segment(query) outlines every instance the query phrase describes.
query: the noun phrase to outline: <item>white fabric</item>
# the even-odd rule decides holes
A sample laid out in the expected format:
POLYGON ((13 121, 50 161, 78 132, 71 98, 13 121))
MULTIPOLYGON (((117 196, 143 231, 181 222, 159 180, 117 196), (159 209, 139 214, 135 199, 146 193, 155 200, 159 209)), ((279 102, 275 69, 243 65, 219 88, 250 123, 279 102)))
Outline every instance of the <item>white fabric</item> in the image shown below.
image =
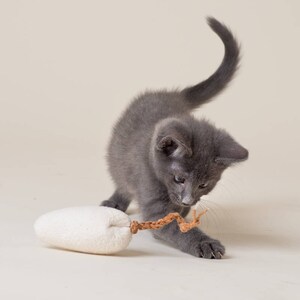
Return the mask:
POLYGON ((47 213, 39 217, 35 222, 34 227, 37 237, 42 241, 50 245, 65 249, 96 254, 109 254, 118 252, 127 247, 132 237, 130 230, 130 220, 128 215, 116 209, 106 207, 94 206, 85 206, 81 207, 72 207, 58 210, 47 213))

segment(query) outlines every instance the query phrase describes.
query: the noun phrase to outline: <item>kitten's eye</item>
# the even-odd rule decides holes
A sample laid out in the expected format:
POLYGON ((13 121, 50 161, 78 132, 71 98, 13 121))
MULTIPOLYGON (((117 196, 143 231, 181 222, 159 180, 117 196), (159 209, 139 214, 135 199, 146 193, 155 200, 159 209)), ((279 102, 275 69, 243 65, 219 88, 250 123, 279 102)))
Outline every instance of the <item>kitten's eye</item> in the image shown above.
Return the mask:
POLYGON ((174 176, 174 181, 178 184, 183 184, 185 182, 185 178, 178 176, 174 176))
POLYGON ((208 185, 207 183, 203 183, 199 185, 199 188, 202 189, 206 188, 208 185))

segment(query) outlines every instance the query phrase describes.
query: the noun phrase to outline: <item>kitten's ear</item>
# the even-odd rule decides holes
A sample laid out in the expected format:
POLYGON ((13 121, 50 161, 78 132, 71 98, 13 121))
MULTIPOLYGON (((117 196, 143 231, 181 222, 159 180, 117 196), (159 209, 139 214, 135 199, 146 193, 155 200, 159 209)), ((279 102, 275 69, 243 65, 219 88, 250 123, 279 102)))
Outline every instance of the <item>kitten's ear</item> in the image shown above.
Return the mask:
POLYGON ((156 145, 156 149, 164 153, 168 156, 180 158, 179 157, 187 156, 189 157, 192 155, 192 151, 190 147, 185 143, 174 136, 169 135, 159 139, 156 145))
POLYGON ((218 153, 216 158, 215 161, 226 166, 228 166, 231 164, 243 161, 247 159, 248 157, 248 150, 243 147, 234 140, 231 136, 226 133, 222 132, 218 137, 217 148, 218 153))

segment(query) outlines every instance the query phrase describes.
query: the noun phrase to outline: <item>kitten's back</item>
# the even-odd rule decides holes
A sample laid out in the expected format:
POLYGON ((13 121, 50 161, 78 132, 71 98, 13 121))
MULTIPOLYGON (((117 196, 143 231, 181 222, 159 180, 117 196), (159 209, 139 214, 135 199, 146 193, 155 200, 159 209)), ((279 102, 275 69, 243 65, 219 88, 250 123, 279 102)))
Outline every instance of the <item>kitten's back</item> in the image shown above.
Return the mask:
POLYGON ((225 54, 221 64, 214 74, 204 81, 194 86, 185 89, 181 91, 167 91, 147 92, 134 99, 115 125, 107 156, 110 172, 120 188, 123 184, 125 190, 128 185, 128 176, 134 180, 138 180, 141 164, 138 162, 146 162, 149 154, 150 141, 156 124, 163 119, 174 116, 178 117, 187 113, 210 100, 225 88, 232 78, 238 66, 239 58, 239 48, 237 42, 228 28, 213 18, 208 18, 208 23, 213 30, 221 39, 225 47, 225 54))

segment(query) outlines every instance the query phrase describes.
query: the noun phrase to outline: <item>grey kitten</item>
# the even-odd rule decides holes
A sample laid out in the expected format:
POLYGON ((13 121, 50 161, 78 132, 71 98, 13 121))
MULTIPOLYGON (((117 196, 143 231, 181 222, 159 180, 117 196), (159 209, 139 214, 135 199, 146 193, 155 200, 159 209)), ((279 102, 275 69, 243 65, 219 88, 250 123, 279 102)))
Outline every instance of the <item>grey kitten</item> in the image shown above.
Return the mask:
MULTIPOLYGON (((247 159, 248 151, 240 145, 225 131, 216 128, 206 120, 197 120, 190 114, 192 110, 209 101, 223 90, 231 80, 237 68, 239 60, 239 45, 228 28, 213 18, 208 18, 208 23, 212 29, 223 41, 225 48, 225 53, 222 63, 214 74, 204 81, 194 86, 186 88, 181 91, 164 91, 146 92, 135 99, 123 114, 115 126, 109 146, 107 155, 109 170, 116 185, 116 190, 109 200, 104 201, 101 205, 117 208, 125 212, 132 198, 138 200, 144 220, 156 220, 163 217, 171 212, 179 212, 182 216, 186 216, 192 206, 215 187, 225 169, 233 164, 247 159)), ((221 259, 225 252, 224 246, 217 240, 211 238, 196 227, 185 234, 180 232, 175 221, 162 229, 153 231, 155 237, 166 241, 183 251, 198 257, 221 259)))

